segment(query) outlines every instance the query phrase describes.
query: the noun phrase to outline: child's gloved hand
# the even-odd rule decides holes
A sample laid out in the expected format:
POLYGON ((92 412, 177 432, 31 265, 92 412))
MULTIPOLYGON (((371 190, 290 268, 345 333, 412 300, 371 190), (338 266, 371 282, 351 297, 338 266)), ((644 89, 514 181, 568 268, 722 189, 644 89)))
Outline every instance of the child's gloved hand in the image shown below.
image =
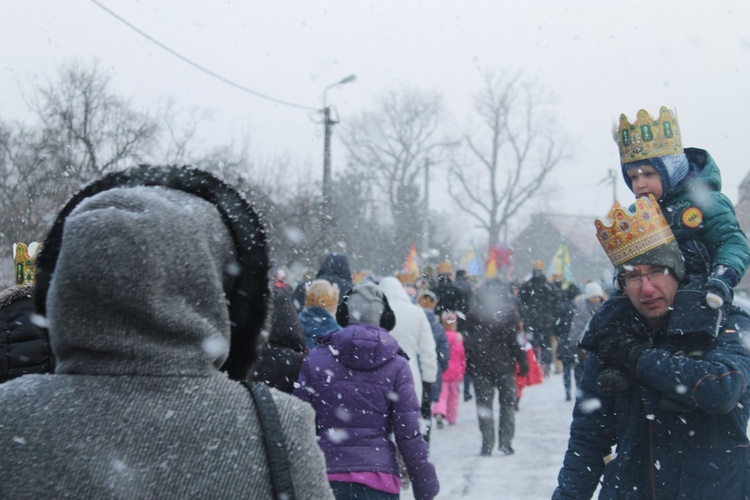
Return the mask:
POLYGON ((737 271, 730 267, 726 266, 718 265, 713 270, 707 281, 706 287, 707 291, 706 300, 707 304, 713 309, 717 309, 723 306, 724 302, 731 301, 733 296, 732 291, 739 281, 739 275, 737 271))

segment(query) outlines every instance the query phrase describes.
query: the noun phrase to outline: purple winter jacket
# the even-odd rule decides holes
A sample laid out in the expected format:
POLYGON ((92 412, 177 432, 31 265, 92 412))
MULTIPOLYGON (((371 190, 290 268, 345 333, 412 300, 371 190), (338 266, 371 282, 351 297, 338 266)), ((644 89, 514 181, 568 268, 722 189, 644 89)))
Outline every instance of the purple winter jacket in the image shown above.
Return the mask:
POLYGON ((416 499, 430 499, 438 494, 439 484, 434 467, 428 460, 428 449, 420 430, 420 408, 407 358, 394 338, 385 330, 377 326, 366 324, 353 324, 328 336, 325 340, 326 344, 309 352, 300 373, 298 385, 292 393, 312 405, 316 412, 316 425, 319 444, 325 456, 328 472, 381 472, 398 475, 395 446, 389 437, 392 433, 407 466, 416 499))

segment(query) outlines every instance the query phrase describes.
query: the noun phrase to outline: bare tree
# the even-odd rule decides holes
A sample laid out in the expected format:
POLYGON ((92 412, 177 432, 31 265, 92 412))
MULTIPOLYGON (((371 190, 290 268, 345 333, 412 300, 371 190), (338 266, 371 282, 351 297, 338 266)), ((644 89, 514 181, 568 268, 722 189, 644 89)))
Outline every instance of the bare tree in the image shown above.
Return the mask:
MULTIPOLYGON (((0 124, 0 171, 2 178, 0 185, 0 242, 7 243, 17 241, 28 242, 41 239, 40 228, 44 228, 48 213, 55 208, 55 204, 49 202, 46 192, 55 186, 54 175, 45 168, 46 154, 44 145, 39 139, 40 134, 21 125, 0 124)), ((2 248, 10 248, 4 244, 2 248)))
POLYGON ((158 131, 158 124, 146 113, 135 110, 132 104, 110 92, 110 75, 99 70, 96 64, 87 67, 80 63, 69 63, 60 69, 58 78, 39 90, 33 105, 34 110, 42 125, 48 169, 56 174, 58 185, 72 192, 81 184, 109 173, 142 161, 154 145, 158 131))
POLYGON ((129 166, 141 160, 152 147, 158 132, 157 124, 146 113, 138 112, 127 102, 115 96, 109 89, 109 77, 94 67, 86 68, 79 64, 70 64, 61 68, 56 79, 40 89, 32 97, 31 109, 40 122, 32 126, 0 123, 0 171, 2 175, 0 192, 0 246, 7 249, 13 241, 41 240, 60 205, 83 184, 105 173, 129 166))
POLYGON ((486 72, 484 89, 475 95, 475 109, 481 125, 464 136, 470 155, 465 163, 453 161, 450 170, 449 192, 461 210, 479 223, 487 232, 489 246, 497 246, 501 234, 522 208, 539 194, 551 172, 566 159, 564 141, 554 127, 555 118, 550 96, 534 82, 523 79, 521 73, 486 72))
POLYGON ((217 155, 216 150, 207 155, 199 152, 203 143, 198 137, 198 131, 201 124, 211 119, 212 115, 208 110, 196 108, 187 110, 179 108, 173 98, 159 102, 156 113, 160 135, 166 135, 166 139, 159 142, 161 147, 151 154, 158 156, 157 163, 172 164, 183 164, 194 163, 198 160, 217 155))
POLYGON ((350 157, 350 169, 375 186, 386 198, 394 224, 393 240, 397 247, 392 250, 401 255, 410 244, 418 241, 423 213, 422 206, 424 193, 420 196, 424 170, 429 163, 437 163, 447 141, 438 139, 443 115, 442 97, 414 90, 387 91, 379 100, 375 110, 363 114, 350 122, 344 131, 343 139, 350 157))

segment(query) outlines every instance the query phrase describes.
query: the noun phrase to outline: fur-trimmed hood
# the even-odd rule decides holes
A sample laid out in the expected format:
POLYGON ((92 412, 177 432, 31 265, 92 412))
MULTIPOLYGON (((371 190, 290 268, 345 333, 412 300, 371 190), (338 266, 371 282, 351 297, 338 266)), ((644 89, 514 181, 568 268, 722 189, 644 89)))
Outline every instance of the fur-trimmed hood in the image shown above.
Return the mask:
POLYGON ((189 167, 143 165, 103 177, 83 188, 63 207, 44 242, 37 263, 35 302, 37 312, 48 317, 50 336, 63 373, 105 373, 114 369, 127 373, 154 374, 201 372, 218 365, 234 379, 244 379, 257 356, 258 340, 267 309, 269 263, 263 227, 251 206, 236 190, 205 171, 189 167), (131 366, 114 368, 112 359, 118 359, 131 366), (182 341, 194 355, 186 355, 185 346, 176 347, 182 341))
POLYGON ((24 297, 31 297, 33 292, 34 286, 33 284, 28 284, 24 285, 15 285, 1 291, 0 292, 0 308, 5 308, 17 300, 24 297))

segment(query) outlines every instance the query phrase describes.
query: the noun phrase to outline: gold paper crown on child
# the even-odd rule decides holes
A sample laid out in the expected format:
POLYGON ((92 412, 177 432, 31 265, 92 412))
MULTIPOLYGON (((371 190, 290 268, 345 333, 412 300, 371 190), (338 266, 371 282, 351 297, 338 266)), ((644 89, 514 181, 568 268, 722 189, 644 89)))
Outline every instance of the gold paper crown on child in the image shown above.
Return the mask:
POLYGON ((622 165, 644 159, 667 155, 683 153, 683 147, 676 112, 672 113, 667 107, 661 106, 657 120, 652 118, 647 111, 642 109, 638 111, 636 120, 632 125, 628 120, 625 114, 620 115, 619 124, 613 127, 613 136, 618 145, 622 165))
POLYGON ((305 305, 308 307, 320 307, 327 310, 335 310, 338 303, 340 291, 337 284, 332 284, 326 280, 321 279, 317 279, 306 285, 305 305))
POLYGON ((38 242, 33 242, 28 245, 19 242, 13 244, 14 271, 15 283, 19 285, 34 283, 36 269, 35 260, 41 246, 38 242))
POLYGON ((642 254, 654 248, 669 242, 675 239, 667 221, 653 194, 648 197, 638 198, 635 203, 635 214, 623 208, 616 208, 612 213, 614 222, 610 226, 600 220, 596 220, 595 224, 599 241, 613 265, 617 267, 642 254))

